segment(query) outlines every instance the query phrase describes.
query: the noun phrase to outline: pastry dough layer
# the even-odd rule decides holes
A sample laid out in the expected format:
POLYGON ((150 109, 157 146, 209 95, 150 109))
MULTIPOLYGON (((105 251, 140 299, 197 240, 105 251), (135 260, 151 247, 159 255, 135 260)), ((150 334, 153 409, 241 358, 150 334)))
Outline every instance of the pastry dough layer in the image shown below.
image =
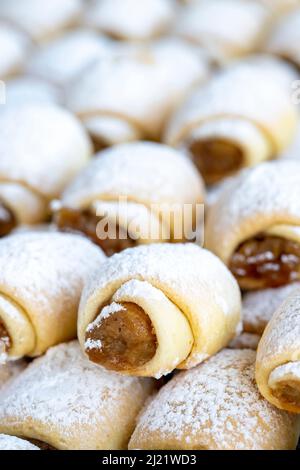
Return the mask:
POLYGON ((78 115, 92 132, 93 137, 104 145, 110 145, 129 140, 152 139, 159 139, 171 114, 193 86, 204 81, 208 75, 208 68, 207 61, 191 46, 179 40, 173 39, 164 39, 149 46, 139 47, 135 49, 121 50, 119 54, 113 54, 107 59, 98 61, 86 69, 72 84, 67 91, 67 104, 70 110, 78 115), (123 83, 131 84, 124 89, 123 83))
POLYGON ((83 285, 90 273, 104 261, 105 257, 101 251, 87 240, 79 236, 48 232, 24 232, 4 238, 0 243, 0 256, 2 267, 0 275, 0 318, 10 335, 12 346, 7 352, 9 358, 19 357, 23 355, 36 356, 42 354, 51 346, 65 340, 74 339, 76 332, 77 309, 83 285))
POLYGON ((176 28, 178 33, 185 38, 204 47, 215 61, 223 63, 233 58, 250 52, 256 48, 260 41, 265 27, 269 18, 267 10, 257 2, 247 2, 236 0, 201 0, 188 5, 178 17, 176 28))
MULTIPOLYGON (((95 272, 93 278, 85 287, 80 304, 78 323, 78 335, 81 346, 85 350, 86 333, 91 323, 95 321, 103 308, 113 303, 132 302, 141 306, 151 319, 158 341, 158 346, 155 357, 142 368, 132 369, 121 372, 130 374, 160 376, 177 367, 189 368, 201 362, 227 344, 234 336, 240 318, 240 295, 236 282, 222 263, 210 253, 193 244, 153 244, 126 250, 108 259, 102 269, 95 272)), ((102 316, 106 316, 105 309, 102 316)))
MULTIPOLYGON (((113 229, 118 225, 138 244, 146 244, 152 242, 169 241, 175 238, 178 224, 181 231, 179 242, 184 238, 189 239, 193 231, 192 225, 196 218, 197 204, 201 204, 204 200, 204 186, 202 180, 193 164, 180 152, 161 144, 146 142, 137 142, 119 145, 99 153, 66 190, 63 194, 61 204, 63 208, 69 208, 78 210, 82 212, 88 210, 97 214, 99 223, 103 217, 105 221, 114 222, 113 229), (191 218, 184 217, 184 208, 187 203, 191 218)), ((100 225, 97 225, 98 239, 102 236, 100 225)), ((117 233, 113 232, 111 236, 118 238, 117 233)), ((107 231, 107 227, 103 227, 103 231, 107 231)))
MULTIPOLYGON (((216 159, 216 166, 224 152, 223 177, 238 169, 242 166, 253 166, 260 162, 273 157, 280 153, 291 143, 296 131, 298 119, 297 112, 291 101, 288 87, 283 85, 283 77, 287 75, 279 66, 274 68, 271 74, 270 66, 267 62, 260 64, 252 60, 235 64, 225 69, 205 85, 195 90, 175 113, 167 127, 164 139, 169 144, 175 146, 182 146, 195 153, 194 158, 198 157, 216 159), (218 147, 210 150, 209 155, 197 155, 195 145, 219 143, 225 143, 241 153, 242 158, 235 167, 231 168, 226 161, 230 156, 226 150, 218 147), (244 90, 252 90, 248 95, 244 90)), ((214 176, 213 167, 210 171, 208 182, 212 184, 214 176)), ((217 174, 219 180, 223 174, 217 174)))
POLYGON ((112 373, 107 372, 91 363, 83 356, 77 342, 73 342, 66 344, 62 344, 49 350, 46 355, 36 360, 17 378, 14 386, 7 386, 1 396, 0 411, 0 431, 29 439, 36 439, 46 443, 59 450, 124 450, 133 431, 136 418, 144 402, 151 393, 154 387, 152 380, 125 377, 112 373))
POLYGON ((299 419, 294 415, 278 410, 261 397, 255 383, 254 376, 255 352, 248 350, 224 350, 195 368, 177 375, 166 385, 159 392, 147 405, 141 415, 129 444, 129 449, 145 449, 216 450, 274 450, 295 449, 297 444, 300 430, 299 419))
POLYGON ((300 299, 299 290, 288 298, 277 310, 266 328, 259 345, 256 364, 256 379, 260 390, 264 397, 277 407, 283 409, 296 413, 300 413, 300 374, 299 370, 300 354, 300 299))
POLYGON ((250 240, 258 234, 275 235, 274 228, 276 226, 276 232, 279 236, 290 238, 286 226, 293 232, 293 242, 296 236, 299 241, 300 209, 300 196, 299 173, 300 167, 298 162, 284 160, 286 161, 264 163, 252 169, 245 171, 229 184, 215 204, 210 209, 206 226, 206 246, 217 254, 225 263, 229 263, 232 255, 240 244, 247 240, 250 240), (280 233, 277 226, 281 226, 280 233))

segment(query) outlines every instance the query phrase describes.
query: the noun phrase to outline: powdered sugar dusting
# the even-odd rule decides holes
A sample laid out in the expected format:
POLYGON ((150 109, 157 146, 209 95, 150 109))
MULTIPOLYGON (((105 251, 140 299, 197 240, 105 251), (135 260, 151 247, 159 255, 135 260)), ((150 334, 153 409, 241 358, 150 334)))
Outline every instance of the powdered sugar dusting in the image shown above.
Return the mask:
POLYGON ((26 451, 33 450, 40 450, 39 448, 27 441, 23 439, 18 438, 14 436, 4 435, 5 434, 0 434, 0 449, 1 451, 16 450, 26 451))
POLYGON ((0 29, 0 76, 2 80, 8 75, 12 74, 18 71, 23 67, 25 60, 26 55, 28 51, 29 46, 29 42, 27 41, 26 37, 21 34, 11 27, 2 23, 1 22, 0 29))
POLYGON ((196 368, 178 375, 169 382, 158 394, 146 408, 133 435, 131 443, 131 448, 144 442, 149 442, 152 436, 159 440, 174 443, 177 449, 185 441, 185 449, 232 449, 236 450, 249 449, 264 449, 271 445, 273 449, 281 449, 282 441, 277 437, 282 427, 292 426, 295 418, 276 409, 261 397, 254 381, 254 372, 255 352, 248 350, 239 351, 227 350, 223 351, 196 368))
POLYGON ((130 39, 141 40, 150 39, 160 33, 166 32, 167 28, 170 24, 173 18, 176 5, 173 0, 143 0, 143 3, 139 0, 95 0, 91 8, 87 10, 86 20, 88 25, 98 28, 106 33, 119 37, 121 39, 130 39))
POLYGON ((270 358, 272 362, 272 358, 281 356, 287 358, 291 361, 296 361, 299 359, 300 341, 300 292, 298 289, 298 292, 291 295, 278 309, 273 316, 272 319, 267 328, 260 344, 258 354, 258 362, 262 361, 267 364, 270 358))
POLYGON ((89 338, 85 341, 85 349, 86 351, 95 350, 93 349, 101 350, 102 348, 102 344, 101 340, 93 340, 89 338))
POLYGON ((45 309, 49 313, 53 308, 53 302, 57 302, 56 309, 60 309, 62 300, 65 296, 73 303, 79 297, 83 284, 94 270, 105 260, 105 256, 99 248, 83 237, 75 235, 52 232, 26 232, 15 234, 0 240, 0 257, 2 264, 2 268, 0 272, 0 291, 15 299, 19 299, 22 306, 30 311, 30 306, 39 303, 40 309, 45 309))
POLYGON ((112 426, 120 426, 120 430, 126 435, 133 425, 134 418, 151 388, 151 381, 130 377, 125 377, 109 372, 90 362, 83 355, 77 342, 72 342, 52 348, 41 358, 34 361, 16 380, 13 386, 8 386, 4 391, 1 397, 0 412, 0 426, 1 430, 9 422, 13 425, 18 422, 26 436, 36 435, 42 425, 45 442, 54 432, 57 440, 54 444, 63 449, 72 449, 72 445, 81 449, 99 449, 103 445, 109 445, 104 440, 110 438, 112 431, 112 426), (125 398, 129 405, 126 417, 122 416, 125 398), (26 427, 26 422, 29 418, 31 427, 26 427), (103 428, 103 432, 97 433, 98 428, 103 428))
POLYGON ((5 364, 0 364, 0 390, 16 377, 22 371, 26 368, 27 364, 23 361, 12 361, 14 362, 9 362, 5 364))
POLYGON ((262 334, 266 326, 281 303, 293 293, 300 290, 300 282, 275 289, 267 289, 248 293, 244 295, 243 302, 243 322, 245 331, 255 333, 262 334))
POLYGON ((127 196, 136 202, 146 203, 174 203, 183 202, 190 203, 203 201, 203 188, 202 181, 199 177, 193 164, 181 153, 164 145, 148 142, 138 142, 136 143, 122 144, 99 153, 67 189, 63 195, 62 200, 63 204, 77 207, 98 198, 115 199, 119 196, 127 196))
POLYGON ((284 224, 300 225, 300 162, 284 160, 280 161, 263 163, 251 169, 245 170, 222 192, 222 196, 211 209, 208 217, 207 226, 208 235, 207 239, 208 245, 226 261, 238 244, 247 237, 268 229, 273 225, 284 224))
MULTIPOLYGON (((112 315, 116 313, 121 311, 125 311, 125 309, 122 305, 115 302, 113 302, 109 305, 104 307, 101 312, 95 320, 88 326, 86 331, 89 332, 93 331, 96 328, 102 323, 102 321, 108 318, 112 315)), ((91 343, 89 343, 88 346, 91 346, 91 343)), ((100 343, 100 347, 101 349, 101 345, 100 343)), ((94 340, 93 345, 95 342, 94 340)))
POLYGON ((83 128, 78 120, 68 112, 54 105, 42 103, 17 103, 5 107, 0 114, 0 179, 23 183, 48 198, 57 197, 64 188, 89 160, 91 149, 91 144, 83 128))
MULTIPOLYGON (((80 303, 79 322, 84 321, 86 303, 103 301, 102 295, 106 296, 106 301, 125 286, 133 290, 136 286, 131 280, 145 281, 163 292, 183 313, 196 330, 203 332, 210 328, 212 319, 217 313, 227 326, 219 331, 219 337, 229 341, 234 336, 236 325, 239 321, 240 307, 240 293, 236 281, 225 266, 210 252, 194 244, 171 244, 166 243, 140 246, 132 249, 128 249, 107 259, 102 269, 95 271, 89 283, 85 286, 80 303)), ((195 333, 194 338, 194 349, 191 353, 190 361, 198 360, 197 354, 201 353, 200 359, 207 357, 206 339, 195 333)), ((147 289, 147 283, 142 287, 147 289)), ((117 301, 118 297, 113 299, 117 301)))
POLYGON ((62 29, 72 24, 78 19, 82 9, 82 4, 81 0, 52 0, 49 2, 42 2, 39 0, 10 0, 2 0, 0 6, 0 17, 10 21, 35 39, 40 40, 57 33, 62 29))

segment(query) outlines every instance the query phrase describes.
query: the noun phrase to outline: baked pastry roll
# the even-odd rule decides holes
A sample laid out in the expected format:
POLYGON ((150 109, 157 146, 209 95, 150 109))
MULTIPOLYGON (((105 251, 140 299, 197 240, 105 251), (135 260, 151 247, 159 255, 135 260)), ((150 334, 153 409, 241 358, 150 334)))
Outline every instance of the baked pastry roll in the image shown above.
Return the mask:
POLYGON ((25 58, 29 49, 29 43, 25 35, 24 35, 12 27, 8 25, 0 23, 0 79, 2 80, 14 75, 18 73, 22 68, 24 66, 25 58))
POLYGON ((0 432, 12 434, 22 438, 37 440, 59 450, 125 450, 135 425, 135 420, 145 401, 155 388, 152 379, 141 379, 133 377, 123 377, 114 373, 107 372, 91 363, 84 357, 77 342, 72 342, 51 348, 44 356, 36 360, 16 379, 15 386, 8 386, 1 395, 0 410, 0 432))
POLYGON ((300 289, 287 299, 277 310, 266 328, 261 340, 259 344, 256 363, 256 378, 259 389, 263 396, 274 405, 281 409, 285 409, 294 413, 300 413, 300 289))
POLYGON ((300 288, 300 282, 296 282, 282 287, 276 288, 265 289, 246 293, 243 298, 243 327, 245 332, 255 334, 262 335, 268 323, 271 319, 274 313, 279 307, 292 293, 297 292, 300 288))
POLYGON ((82 237, 76 235, 56 233, 29 232, 12 235, 0 241, 0 258, 1 262, 0 285, 0 351, 9 359, 15 359, 24 356, 37 356, 43 353, 51 346, 60 342, 72 339, 76 336, 77 311, 82 288, 90 273, 104 261, 105 257, 100 249, 82 237))
POLYGON ((78 336, 81 346, 90 360, 108 369, 129 375, 162 377, 177 368, 190 368, 198 364, 215 353, 227 344, 235 335, 240 319, 240 294, 237 284, 224 265, 214 255, 194 244, 153 244, 127 250, 108 259, 101 269, 96 272, 84 289, 80 305, 78 321, 78 336))
POLYGON ((63 29, 74 26, 78 23, 82 9, 82 4, 81 0, 52 0, 48 2, 42 2, 39 0, 9 0, 0 0, 0 19, 9 22, 30 36, 34 41, 44 41, 60 33, 63 29))
POLYGON ((59 90, 53 85, 44 80, 26 75, 23 75, 6 81, 6 104, 9 105, 28 103, 60 104, 62 101, 62 96, 59 90))
POLYGON ((269 19, 269 13, 267 9, 257 1, 223 0, 198 0, 185 7, 177 18, 176 29, 177 33, 183 37, 205 48, 210 55, 212 59, 218 63, 223 63, 230 60, 235 57, 247 54, 257 49, 260 44, 264 30, 269 19))
POLYGON ((208 76, 208 68, 206 60, 192 47, 176 39, 160 41, 149 47, 130 49, 116 56, 99 61, 87 69, 71 84, 67 91, 67 104, 70 109, 81 118, 99 148, 119 143, 143 139, 158 140, 170 115, 181 100, 194 85, 203 81, 208 76), (124 82, 131 85, 124 88, 124 82))
POLYGON ((61 87, 66 86, 71 80, 76 79, 79 74, 98 59, 113 53, 113 42, 91 31, 78 29, 70 32, 40 47, 30 58, 26 69, 29 74, 43 79, 61 87))
POLYGON ((138 423, 129 443, 129 450, 138 449, 223 450, 280 450, 295 449, 297 444, 300 429, 298 417, 276 409, 260 396, 254 380, 255 351, 247 350, 223 350, 217 355, 195 368, 177 375, 166 385, 159 392, 147 405, 139 418, 138 423))
POLYGON ((92 151, 91 143, 84 129, 76 118, 66 111, 51 104, 33 103, 17 103, 5 107, 0 114, 0 214, 0 236, 8 234, 15 226, 23 223, 28 224, 39 223, 49 216, 49 200, 59 196, 64 188, 88 162, 92 151))
POLYGON ((96 28, 102 32, 116 39, 139 40, 146 40, 151 39, 163 34, 167 33, 174 18, 176 3, 174 0, 139 0, 94 0, 91 5, 87 10, 85 20, 87 25, 96 28))
POLYGON ((296 9, 292 10, 288 15, 283 16, 280 21, 277 22, 266 41, 265 46, 265 50, 281 57, 296 65, 299 69, 300 65, 300 54, 298 46, 300 39, 300 6, 296 9))
POLYGON ((228 266, 237 279, 242 289, 247 290, 255 290, 279 287, 299 281, 300 273, 300 162, 284 160, 264 163, 252 169, 243 171, 210 209, 207 220, 205 238, 207 247, 220 257, 228 266))
POLYGON ((40 450, 38 447, 26 440, 18 438, 14 436, 4 435, 6 434, 0 434, 0 451, 9 451, 16 450, 25 451, 36 450, 40 450))
POLYGON ((26 362, 21 360, 19 361, 4 363, 2 365, 2 359, 5 359, 5 354, 4 357, 0 356, 0 390, 21 373, 26 367, 27 366, 26 362))
POLYGON ((256 165, 281 153, 291 143, 296 131, 298 120, 298 114, 296 108, 292 103, 290 93, 285 87, 289 73, 278 65, 275 75, 275 67, 271 68, 270 64, 259 64, 242 62, 226 69, 205 85, 195 91, 178 110, 171 120, 165 134, 165 142, 173 146, 185 148, 190 154, 205 180, 209 184, 213 184, 237 172, 242 168, 256 165), (251 94, 247 94, 244 90, 251 90, 251 94))
POLYGON ((65 191, 57 208, 54 204, 54 220, 59 229, 83 233, 99 245, 109 255, 135 245, 163 241, 181 241, 185 238, 189 240, 198 237, 197 228, 193 229, 194 224, 200 224, 198 206, 204 202, 204 190, 201 178, 190 160, 178 151, 158 143, 137 142, 115 146, 98 154, 65 191), (185 213, 186 206, 189 210, 189 214, 185 213))

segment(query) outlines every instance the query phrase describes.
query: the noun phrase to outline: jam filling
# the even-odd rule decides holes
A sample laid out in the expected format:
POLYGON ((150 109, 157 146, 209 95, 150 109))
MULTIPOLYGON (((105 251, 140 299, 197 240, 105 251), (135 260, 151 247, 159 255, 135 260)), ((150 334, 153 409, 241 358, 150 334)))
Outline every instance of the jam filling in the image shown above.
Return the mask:
POLYGON ((279 237, 259 235, 254 238, 246 241, 241 244, 231 258, 229 267, 231 271, 236 278, 241 288, 246 290, 272 288, 283 286, 300 280, 300 244, 296 242, 279 237))
POLYGON ((195 140, 191 143, 189 150, 193 158, 193 160, 207 184, 209 185, 217 183, 227 177, 238 171, 243 165, 243 151, 233 144, 220 139, 210 139, 212 140, 200 141, 195 140))
POLYGON ((92 328, 88 328, 85 339, 89 340, 89 344, 102 345, 93 347, 86 348, 86 352, 90 360, 96 363, 100 364, 108 369, 116 371, 128 371, 142 366, 150 361, 155 356, 157 345, 157 339, 150 319, 143 309, 134 303, 125 302, 121 304, 123 309, 111 315, 104 319, 92 328))
POLYGON ((0 351, 7 353, 9 350, 12 344, 11 341, 11 339, 3 323, 0 320, 0 351))
POLYGON ((0 202, 0 237, 3 237, 7 235, 17 226, 17 222, 15 217, 12 211, 4 204, 0 202))
POLYGON ((56 214, 54 220, 57 226, 61 231, 68 232, 79 233, 83 234, 102 249, 108 257, 109 256, 129 248, 136 246, 136 242, 130 238, 127 232, 123 230, 118 226, 116 228, 116 234, 120 236, 114 239, 110 238, 103 239, 97 235, 97 226, 101 218, 91 213, 89 210, 79 210, 67 208, 61 208, 56 214))

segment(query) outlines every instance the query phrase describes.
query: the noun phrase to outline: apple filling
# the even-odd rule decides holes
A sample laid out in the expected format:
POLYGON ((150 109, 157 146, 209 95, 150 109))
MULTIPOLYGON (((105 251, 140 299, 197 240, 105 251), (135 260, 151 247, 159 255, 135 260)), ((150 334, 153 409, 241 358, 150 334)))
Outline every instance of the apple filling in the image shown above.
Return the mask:
POLYGON ((157 347, 157 339, 151 321, 148 316, 141 307, 133 303, 127 302, 122 302, 120 310, 109 315, 99 321, 96 320, 87 327, 85 339, 85 349, 90 360, 114 371, 125 372, 142 366, 147 363, 154 357, 157 347))
POLYGON ((274 236, 267 236, 262 234, 257 236, 242 243, 237 249, 231 258, 229 266, 231 271, 236 278, 241 288, 247 290, 273 288, 283 286, 300 280, 300 244, 294 241, 274 236))
POLYGON ((205 181, 209 185, 214 184, 233 174, 243 167, 243 152, 238 146, 234 144, 221 139, 208 139, 199 141, 195 140, 190 145, 189 150, 193 158, 195 164, 199 170, 205 181))
POLYGON ((57 449, 50 445, 42 441, 35 439, 28 439, 30 438, 26 439, 26 440, 40 449, 40 450, 49 451, 57 450, 57 449))
POLYGON ((299 381, 289 379, 289 380, 285 381, 283 380, 277 384, 276 388, 272 389, 272 394, 283 403, 284 403, 300 407, 300 385, 299 381))
POLYGON ((101 218, 91 213, 89 210, 81 210, 66 208, 61 208, 56 214, 54 220, 57 226, 61 231, 77 233, 83 234, 102 249, 106 254, 108 256, 118 253, 128 248, 136 246, 136 241, 131 239, 127 232, 119 226, 116 227, 117 238, 109 238, 99 237, 97 233, 97 226, 101 218))
POLYGON ((3 237, 7 235, 17 226, 17 222, 15 217, 13 213, 5 204, 1 203, 0 204, 0 237, 3 237))

